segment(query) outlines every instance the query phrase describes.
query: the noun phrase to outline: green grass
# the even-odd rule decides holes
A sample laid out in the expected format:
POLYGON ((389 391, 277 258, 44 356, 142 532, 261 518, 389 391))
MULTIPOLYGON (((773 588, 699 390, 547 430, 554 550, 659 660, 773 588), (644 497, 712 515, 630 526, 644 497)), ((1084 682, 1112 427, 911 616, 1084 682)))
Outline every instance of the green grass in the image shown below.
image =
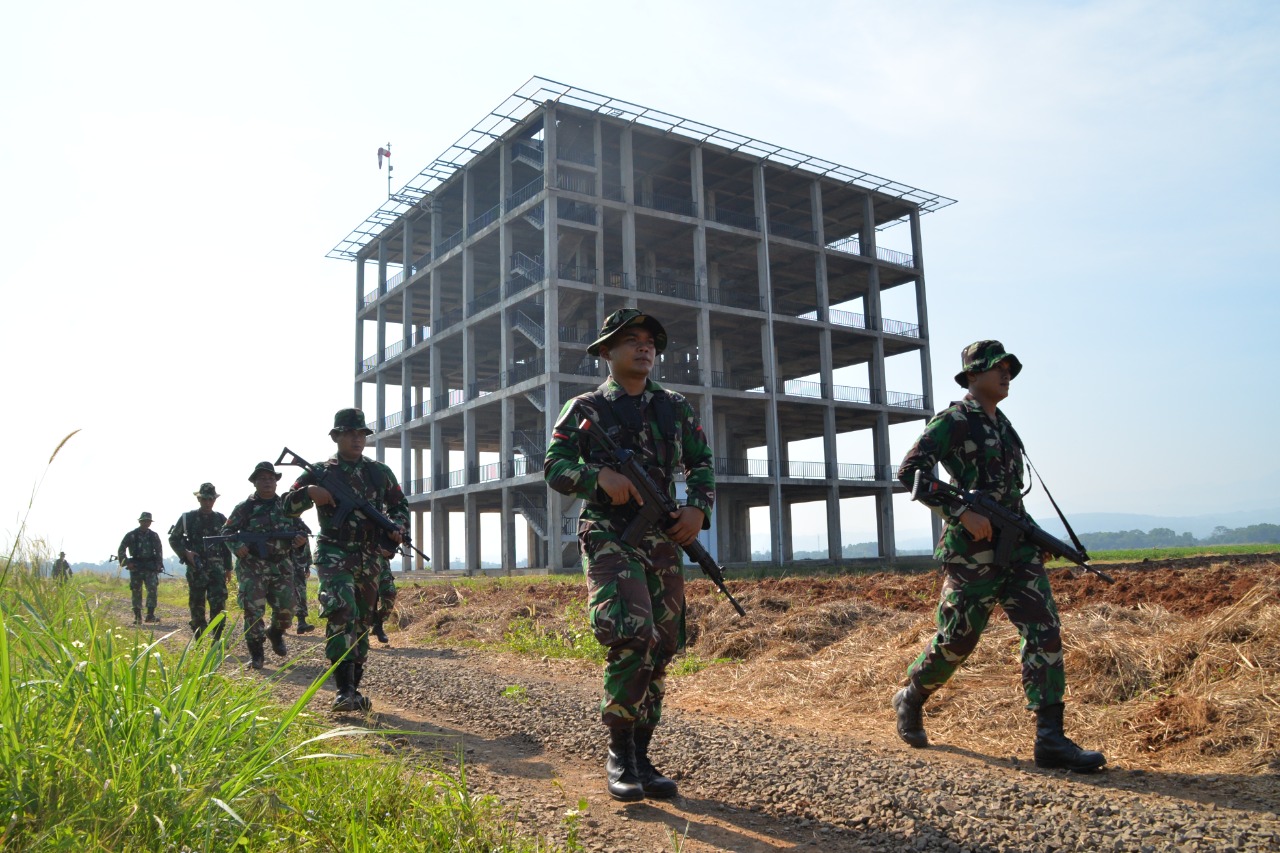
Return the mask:
POLYGON ((501 645, 504 649, 522 654, 543 657, 580 659, 604 663, 606 649, 598 643, 590 627, 586 604, 583 600, 567 605, 560 616, 544 620, 537 617, 518 617, 511 620, 504 631, 501 645))
POLYGON ((493 802, 468 795, 463 775, 418 766, 392 751, 380 733, 358 728, 331 728, 306 711, 324 676, 295 703, 284 708, 272 702, 270 681, 241 676, 226 657, 222 642, 182 643, 117 625, 97 591, 118 601, 120 582, 88 578, 61 585, 31 575, 18 560, 8 560, 0 595, 0 847, 7 850, 100 851, 189 850, 377 850, 432 851, 547 850, 545 843, 520 839, 500 820, 493 802))
MULTIPOLYGON (((1140 549, 1102 550, 1089 553, 1094 563, 1114 562, 1139 562, 1144 559, 1161 560, 1190 557, 1239 555, 1244 554, 1280 554, 1280 545, 1272 544, 1249 544, 1245 545, 1206 545, 1140 549)), ((1070 562, 1063 560, 1056 560, 1048 564, 1052 567, 1069 566, 1070 562)))

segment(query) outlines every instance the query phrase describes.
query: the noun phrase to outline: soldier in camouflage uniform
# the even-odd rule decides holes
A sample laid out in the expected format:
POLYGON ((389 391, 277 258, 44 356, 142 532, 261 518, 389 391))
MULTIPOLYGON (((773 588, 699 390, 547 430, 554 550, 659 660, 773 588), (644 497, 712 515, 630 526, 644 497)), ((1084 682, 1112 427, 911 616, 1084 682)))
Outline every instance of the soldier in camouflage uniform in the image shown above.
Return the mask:
MULTIPOLYGON (((212 483, 205 482, 193 494, 198 498, 199 508, 185 512, 169 531, 169 543, 186 568, 191 628, 197 639, 218 615, 224 611, 227 594, 227 579, 231 569, 230 553, 222 543, 205 544, 204 537, 219 535, 227 518, 212 508, 219 495, 212 483), (208 615, 206 619, 206 601, 208 606, 208 615)), ((215 640, 221 632, 222 622, 215 630, 215 640)))
MULTIPOLYGON (((295 517, 315 505, 321 528, 317 540, 316 570, 320 580, 320 613, 326 620, 326 657, 337 664, 334 673, 337 692, 333 706, 334 711, 368 711, 372 703, 359 692, 369 647, 368 634, 377 599, 382 530, 358 511, 351 512, 340 527, 335 522, 336 503, 332 494, 316 483, 315 475, 305 470, 285 496, 286 511, 295 517)), ((390 467, 362 456, 368 435, 372 434, 360 409, 338 410, 330 436, 337 446, 337 453, 319 466, 337 472, 355 492, 365 497, 402 528, 390 538, 399 543, 409 523, 409 505, 390 467)))
POLYGON ((293 550, 291 554, 295 587, 295 598, 296 634, 304 634, 313 631, 315 626, 307 622, 308 608, 307 593, 308 595, 307 583, 310 575, 313 556, 309 537, 312 532, 310 528, 300 517, 294 520, 300 535, 306 537, 302 546, 293 550))
MULTIPOLYGON (((306 540, 297 535, 294 539, 273 538, 266 541, 264 557, 256 545, 234 538, 227 543, 237 558, 238 598, 247 628, 246 641, 250 654, 249 668, 261 669, 264 663, 264 639, 269 640, 274 653, 282 657, 288 653, 283 639, 284 631, 293 623, 294 583, 291 552, 306 540), (271 609, 270 627, 264 631, 262 620, 269 604, 271 609)), ((294 519, 286 516, 282 498, 277 495, 277 485, 281 476, 270 462, 257 463, 249 479, 255 486, 255 493, 234 508, 223 528, 223 534, 233 536, 244 533, 293 532, 296 528, 294 519)))
POLYGON ((685 593, 681 545, 691 542, 708 526, 715 496, 712 454, 694 410, 682 395, 666 390, 648 378, 658 353, 664 351, 668 338, 660 322, 634 308, 611 313, 588 352, 606 359, 611 375, 596 391, 571 399, 561 411, 545 460, 544 477, 554 490, 583 500, 577 536, 587 581, 590 622, 597 640, 607 648, 601 715, 610 737, 606 774, 610 796, 623 801, 675 797, 678 786, 655 769, 648 755, 654 729, 661 717, 666 668, 685 641, 685 593), (605 429, 619 446, 632 449, 654 477, 674 497, 674 472, 680 467, 686 472, 687 500, 665 531, 650 530, 636 548, 625 545, 620 536, 633 516, 639 495, 631 481, 604 464, 603 450, 575 427, 585 415, 605 429))
POLYGON ((155 612, 158 590, 159 575, 163 570, 163 560, 162 545, 158 534, 149 529, 153 520, 151 512, 142 512, 138 520, 139 526, 125 535, 117 551, 117 561, 122 566, 127 566, 130 573, 131 599, 135 625, 142 622, 142 588, 146 588, 146 622, 158 622, 155 612))
MULTIPOLYGON (((1063 733, 1065 678, 1059 618, 1040 552, 1025 540, 1013 549, 1009 565, 996 565, 996 545, 989 520, 966 507, 932 506, 946 524, 934 556, 943 563, 945 577, 937 613, 938 632, 908 670, 908 684, 893 697, 899 736, 913 748, 929 745, 922 721, 922 707, 927 697, 942 686, 974 650, 995 606, 1000 605, 1021 636, 1022 680, 1028 708, 1038 715, 1034 756, 1037 766, 1087 772, 1106 764, 1102 753, 1081 749, 1063 733)), ((1024 466, 1022 444, 1008 419, 996 406, 1008 396, 1010 383, 1023 366, 999 341, 986 340, 971 344, 962 351, 962 370, 954 379, 969 393, 932 418, 901 464, 898 477, 910 489, 917 471, 931 472, 940 463, 958 488, 987 492, 1002 505, 1028 518, 1023 506, 1024 466)))
POLYGON ((65 552, 60 552, 58 558, 54 563, 51 570, 51 577, 55 580, 64 582, 71 577, 72 573, 69 563, 65 558, 65 552))

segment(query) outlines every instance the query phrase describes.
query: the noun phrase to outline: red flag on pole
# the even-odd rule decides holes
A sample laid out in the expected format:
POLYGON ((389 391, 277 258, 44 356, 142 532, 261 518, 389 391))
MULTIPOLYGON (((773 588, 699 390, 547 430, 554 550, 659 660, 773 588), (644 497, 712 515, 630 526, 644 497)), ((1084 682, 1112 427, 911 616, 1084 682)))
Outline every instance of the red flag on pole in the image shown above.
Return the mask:
POLYGON ((391 154, 389 148, 390 144, 389 142, 387 148, 379 147, 378 152, 378 168, 381 169, 382 167, 384 156, 389 161, 391 154))

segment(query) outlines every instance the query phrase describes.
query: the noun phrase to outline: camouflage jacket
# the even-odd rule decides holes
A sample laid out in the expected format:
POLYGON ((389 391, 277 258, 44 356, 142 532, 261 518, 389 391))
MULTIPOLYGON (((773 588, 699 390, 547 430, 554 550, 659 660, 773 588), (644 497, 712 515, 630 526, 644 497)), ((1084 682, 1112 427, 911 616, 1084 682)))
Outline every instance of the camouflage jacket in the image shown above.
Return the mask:
MULTIPOLYGON (((295 531, 295 521, 285 514, 283 499, 278 496, 262 500, 255 493, 235 507, 221 530, 224 535, 233 535, 243 532, 295 531)), ((275 563, 289 558, 293 548, 291 539, 268 540, 266 562, 275 563)), ((235 538, 226 543, 233 554, 248 543, 235 538)), ((248 558, 258 560, 265 559, 259 556, 256 545, 250 545, 248 558)))
MULTIPOLYGON (((408 529, 410 512, 407 500, 392 470, 384 464, 364 457, 354 462, 343 461, 336 454, 319 466, 328 469, 336 469, 356 493, 365 497, 401 527, 408 529)), ((381 535, 381 529, 357 510, 350 513, 340 530, 334 523, 336 507, 331 504, 316 507, 320 528, 318 543, 341 547, 348 550, 358 550, 368 543, 377 541, 381 535)), ((287 514, 295 518, 315 505, 307 493, 307 486, 317 485, 315 477, 310 471, 304 471, 283 498, 287 514)))
MULTIPOLYGON (((633 450, 642 464, 652 472, 660 472, 669 494, 675 498, 674 471, 680 468, 686 473, 686 505, 699 508, 709 520, 715 500, 714 473, 711 450, 693 407, 679 393, 668 391, 649 379, 645 390, 640 397, 645 428, 640 434, 623 431, 615 440, 622 446, 633 450), (653 402, 655 394, 667 394, 674 408, 675 436, 663 437, 653 402), (667 466, 662 465, 659 446, 665 443, 673 449, 673 457, 667 466)), ((578 418, 573 410, 590 395, 581 395, 568 401, 560 413, 544 463, 544 478, 557 492, 583 499, 580 521, 614 525, 620 533, 632 513, 627 507, 613 507, 598 486, 599 473, 605 465, 605 454, 586 434, 575 431, 578 418)), ((611 376, 597 390, 618 406, 633 405, 625 391, 611 376)))
POLYGON ((204 536, 220 535, 227 520, 224 514, 214 511, 203 515, 199 509, 193 509, 183 514, 175 525, 170 529, 168 540, 172 549, 185 566, 186 562, 185 552, 190 550, 203 559, 213 559, 220 562, 225 561, 226 549, 216 545, 205 545, 204 536))
POLYGON ((125 535, 120 544, 117 554, 122 557, 128 555, 129 570, 142 570, 158 572, 163 571, 163 554, 160 536, 153 530, 139 526, 125 535))
MULTIPOLYGON (((916 469, 929 472, 939 463, 950 475, 953 484, 966 490, 980 490, 989 494, 1004 506, 1027 517, 1022 501, 1025 470, 1021 445, 1008 418, 997 409, 994 420, 987 416, 980 403, 969 394, 963 401, 955 402, 932 418, 901 464, 897 477, 910 489, 916 469)), ((991 564, 995 556, 994 543, 988 540, 977 542, 971 539, 958 520, 963 508, 945 506, 933 508, 946 523, 934 557, 943 562, 970 564, 991 564)), ((1024 543, 1013 549, 1012 561, 1018 563, 1040 562, 1038 549, 1024 543)))

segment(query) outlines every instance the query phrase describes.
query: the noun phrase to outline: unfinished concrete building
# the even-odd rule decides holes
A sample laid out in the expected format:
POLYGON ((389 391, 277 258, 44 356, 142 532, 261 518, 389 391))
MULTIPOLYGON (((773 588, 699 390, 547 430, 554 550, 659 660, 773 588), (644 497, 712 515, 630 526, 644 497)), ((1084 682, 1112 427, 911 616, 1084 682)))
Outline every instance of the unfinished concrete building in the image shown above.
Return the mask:
POLYGON ((329 253, 355 262, 355 402, 370 416, 377 458, 399 449, 399 474, 413 509, 417 539, 443 569, 451 548, 449 514, 463 514, 465 569, 481 567, 481 515, 497 513, 502 569, 515 568, 518 536, 529 566, 556 569, 577 564, 575 504, 544 485, 541 460, 561 403, 601 383, 608 366, 585 352, 605 316, 620 307, 637 307, 662 319, 670 338, 652 377, 689 398, 700 414, 713 448, 719 501, 703 543, 724 564, 751 560, 751 515, 768 520, 771 559, 781 563, 792 559, 792 506, 823 506, 830 560, 842 558, 841 500, 860 497, 875 500, 875 534, 882 556, 894 556, 893 493, 898 490, 888 440, 888 425, 933 414, 920 216, 952 200, 859 171, 616 99, 535 77, 407 184, 329 253), (919 388, 906 392, 885 387, 885 359, 904 354, 919 360, 919 388), (895 287, 914 293, 914 317, 883 317, 880 296, 895 287), (892 225, 909 239, 910 252, 880 249, 877 236, 892 225), (860 435, 867 458, 841 458, 839 436, 860 435), (821 449, 793 460, 789 448, 802 440, 821 449))

